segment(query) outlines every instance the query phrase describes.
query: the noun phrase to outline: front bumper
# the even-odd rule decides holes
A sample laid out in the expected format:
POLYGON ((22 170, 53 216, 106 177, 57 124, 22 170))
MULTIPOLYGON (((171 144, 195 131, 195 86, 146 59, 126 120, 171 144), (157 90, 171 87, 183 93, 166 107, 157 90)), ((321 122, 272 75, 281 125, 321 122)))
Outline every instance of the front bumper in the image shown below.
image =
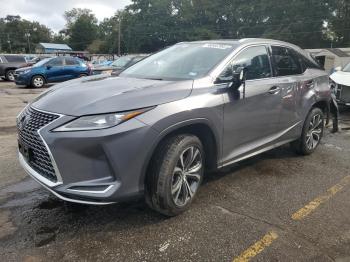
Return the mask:
POLYGON ((105 205, 114 203, 112 202, 102 202, 90 201, 82 200, 71 198, 66 197, 60 194, 53 189, 49 186, 48 185, 47 181, 43 181, 43 177, 37 172, 32 168, 30 166, 26 161, 22 155, 23 154, 19 153, 19 161, 21 165, 28 175, 29 175, 41 185, 46 189, 62 200, 72 202, 84 204, 101 205, 105 205))
POLYGON ((25 74, 21 74, 15 73, 14 75, 15 79, 15 83, 18 85, 29 85, 30 83, 30 77, 29 77, 25 74))
POLYGON ((144 176, 146 164, 152 147, 152 141, 156 140, 158 133, 148 126, 136 119, 132 119, 115 127, 101 130, 87 131, 63 132, 52 132, 51 130, 73 119, 71 116, 62 116, 38 131, 40 136, 46 145, 56 170, 58 180, 53 182, 43 176, 39 172, 32 168, 23 155, 19 152, 19 162, 27 173, 48 190, 58 197, 66 201, 87 204, 104 205, 123 201, 139 197, 143 195, 144 187, 144 176))
POLYGON ((337 84, 334 87, 334 92, 336 99, 336 100, 338 104, 343 105, 350 106, 350 86, 343 85, 337 84))

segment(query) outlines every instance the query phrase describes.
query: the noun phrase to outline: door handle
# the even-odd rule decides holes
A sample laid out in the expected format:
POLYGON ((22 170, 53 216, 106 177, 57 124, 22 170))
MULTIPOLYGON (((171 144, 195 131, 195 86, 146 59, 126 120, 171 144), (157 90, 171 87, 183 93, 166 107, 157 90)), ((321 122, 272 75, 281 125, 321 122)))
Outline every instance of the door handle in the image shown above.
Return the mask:
POLYGON ((270 94, 276 94, 280 92, 281 88, 278 86, 274 86, 270 88, 268 92, 270 94))

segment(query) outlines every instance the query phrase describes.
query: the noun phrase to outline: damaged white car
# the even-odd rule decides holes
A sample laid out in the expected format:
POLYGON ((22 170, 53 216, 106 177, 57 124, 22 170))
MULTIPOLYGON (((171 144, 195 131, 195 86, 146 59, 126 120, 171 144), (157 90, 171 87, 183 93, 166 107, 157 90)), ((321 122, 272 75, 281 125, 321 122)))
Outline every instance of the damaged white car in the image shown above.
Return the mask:
POLYGON ((343 69, 339 67, 339 68, 334 69, 336 70, 330 77, 330 86, 331 88, 334 92, 337 102, 339 105, 343 105, 350 106, 350 63, 348 63, 343 69))

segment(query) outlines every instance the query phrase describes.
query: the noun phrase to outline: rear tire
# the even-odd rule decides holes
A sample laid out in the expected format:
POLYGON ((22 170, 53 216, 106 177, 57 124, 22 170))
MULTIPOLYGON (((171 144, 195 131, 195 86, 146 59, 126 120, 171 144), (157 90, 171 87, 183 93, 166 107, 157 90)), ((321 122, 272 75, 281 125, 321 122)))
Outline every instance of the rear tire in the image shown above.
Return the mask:
POLYGON ((146 201, 149 206, 156 211, 168 216, 175 216, 187 210, 196 194, 203 177, 204 165, 204 159, 205 159, 203 147, 201 142, 196 136, 188 134, 174 136, 163 142, 156 152, 152 160, 146 181, 146 201))
POLYGON ((297 140, 291 143, 292 148, 297 154, 304 155, 308 155, 314 152, 319 144, 322 138, 324 130, 324 115, 323 111, 319 108, 313 108, 309 113, 306 118, 302 131, 301 137, 297 140))
POLYGON ((5 79, 8 81, 13 81, 11 82, 15 81, 14 72, 16 71, 12 70, 8 70, 7 72, 6 70, 5 79))
POLYGON ((42 76, 38 75, 34 76, 33 75, 31 82, 31 87, 36 88, 42 88, 45 84, 45 80, 42 76))

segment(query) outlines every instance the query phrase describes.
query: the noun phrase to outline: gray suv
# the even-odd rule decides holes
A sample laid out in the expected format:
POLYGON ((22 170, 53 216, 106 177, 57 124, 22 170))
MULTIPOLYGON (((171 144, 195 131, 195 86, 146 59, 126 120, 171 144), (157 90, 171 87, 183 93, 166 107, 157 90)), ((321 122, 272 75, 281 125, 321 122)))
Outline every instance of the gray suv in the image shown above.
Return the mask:
POLYGON ((304 155, 312 153, 319 144, 323 134, 324 124, 328 117, 331 98, 327 74, 314 62, 310 56, 298 47, 284 42, 261 39, 244 39, 189 42, 179 43, 155 54, 126 69, 119 77, 93 76, 58 84, 41 95, 21 112, 17 118, 19 153, 20 162, 28 174, 56 196, 64 200, 80 203, 102 205, 143 197, 152 208, 168 216, 177 215, 188 208, 197 192, 205 171, 218 169, 287 143, 298 153, 304 155))

